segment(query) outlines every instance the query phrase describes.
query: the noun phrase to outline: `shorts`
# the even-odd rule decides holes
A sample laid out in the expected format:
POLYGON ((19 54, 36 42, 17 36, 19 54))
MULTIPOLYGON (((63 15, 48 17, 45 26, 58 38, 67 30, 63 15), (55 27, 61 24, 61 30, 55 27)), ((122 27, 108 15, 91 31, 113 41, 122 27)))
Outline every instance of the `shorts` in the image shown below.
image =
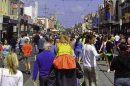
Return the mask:
POLYGON ((111 62, 113 58, 113 57, 112 53, 106 53, 106 55, 108 59, 109 62, 111 62))
POLYGON ((24 57, 24 61, 26 62, 30 62, 30 57, 24 57))
POLYGON ((80 51, 74 51, 74 52, 76 56, 76 58, 82 58, 82 50, 80 51))

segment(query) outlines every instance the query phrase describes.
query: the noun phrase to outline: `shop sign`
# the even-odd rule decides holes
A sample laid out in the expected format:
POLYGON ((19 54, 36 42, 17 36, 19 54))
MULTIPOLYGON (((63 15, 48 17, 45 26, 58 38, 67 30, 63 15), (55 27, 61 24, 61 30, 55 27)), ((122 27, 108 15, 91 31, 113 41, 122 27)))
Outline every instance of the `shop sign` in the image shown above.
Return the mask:
POLYGON ((3 23, 3 15, 0 15, 0 24, 3 23))
POLYGON ((0 30, 3 30, 2 24, 0 24, 0 30))
POLYGON ((17 32, 17 26, 13 26, 13 32, 17 32))

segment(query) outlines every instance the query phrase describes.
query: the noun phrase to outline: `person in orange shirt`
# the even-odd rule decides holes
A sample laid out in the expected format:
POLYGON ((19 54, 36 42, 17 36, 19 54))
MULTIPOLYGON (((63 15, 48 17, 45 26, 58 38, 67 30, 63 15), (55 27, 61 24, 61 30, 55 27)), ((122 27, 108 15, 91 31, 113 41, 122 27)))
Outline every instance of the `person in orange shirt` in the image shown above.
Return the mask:
POLYGON ((29 40, 26 40, 24 45, 22 47, 23 56, 25 60, 25 64, 24 62, 25 65, 26 73, 30 74, 31 73, 30 70, 31 66, 30 68, 31 64, 30 66, 30 60, 29 59, 31 55, 32 50, 32 46, 29 42, 29 40))

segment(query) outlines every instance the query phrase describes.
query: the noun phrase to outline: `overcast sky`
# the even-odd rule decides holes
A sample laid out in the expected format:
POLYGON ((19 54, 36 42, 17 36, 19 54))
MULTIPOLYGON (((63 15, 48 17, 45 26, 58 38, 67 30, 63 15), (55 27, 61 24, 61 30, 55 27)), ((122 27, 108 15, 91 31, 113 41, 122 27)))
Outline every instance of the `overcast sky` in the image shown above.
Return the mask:
MULTIPOLYGON (((94 12, 98 9, 98 5, 104 2, 102 1, 104 0, 38 0, 39 4, 39 8, 38 12, 39 11, 38 15, 41 16, 45 16, 45 11, 46 13, 46 16, 50 16, 55 14, 57 17, 59 22, 61 22, 64 27, 69 27, 74 26, 74 24, 78 23, 83 21, 83 16, 92 12, 94 12), (45 10, 46 7, 46 11, 45 10)), ((32 0, 26 0, 25 2, 26 4, 30 4, 34 2, 29 2, 32 0)))

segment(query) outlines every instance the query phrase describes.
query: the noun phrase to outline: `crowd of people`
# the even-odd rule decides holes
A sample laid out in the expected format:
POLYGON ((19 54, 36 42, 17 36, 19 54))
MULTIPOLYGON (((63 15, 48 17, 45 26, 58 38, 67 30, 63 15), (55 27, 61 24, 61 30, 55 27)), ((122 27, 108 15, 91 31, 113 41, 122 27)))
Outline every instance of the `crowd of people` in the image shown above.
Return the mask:
POLYGON ((47 33, 42 34, 36 33, 34 36, 30 37, 26 34, 22 34, 21 37, 16 40, 12 39, 10 43, 10 45, 6 39, 3 43, 1 41, 0 44, 0 61, 2 65, 0 69, 0 86, 23 86, 23 76, 22 72, 18 69, 19 65, 19 62, 24 61, 25 68, 26 74, 30 74, 35 85, 37 84, 36 79, 37 81, 37 77, 39 74, 39 86, 97 86, 98 77, 97 70, 97 61, 101 60, 105 61, 108 69, 107 72, 114 71, 115 71, 114 78, 114 86, 130 86, 130 53, 129 55, 130 47, 130 37, 128 36, 121 35, 115 34, 117 35, 109 34, 106 35, 102 34, 97 34, 93 32, 86 32, 82 34, 75 33, 69 32, 64 32, 60 33, 47 33), (36 59, 31 66, 30 62, 30 58, 33 57, 36 59), (115 55, 115 51, 118 52, 118 55, 115 55), (84 80, 83 81, 82 84, 80 79, 84 80))

